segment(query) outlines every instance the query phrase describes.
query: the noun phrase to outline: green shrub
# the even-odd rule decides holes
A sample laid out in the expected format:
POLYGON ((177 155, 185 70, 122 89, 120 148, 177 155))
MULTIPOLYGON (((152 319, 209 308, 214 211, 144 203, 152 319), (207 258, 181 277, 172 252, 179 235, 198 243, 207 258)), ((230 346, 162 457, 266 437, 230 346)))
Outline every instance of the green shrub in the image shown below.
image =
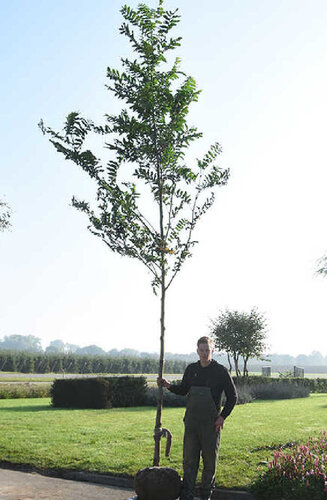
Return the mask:
POLYGON ((237 388, 237 392, 238 396, 237 403, 238 405, 243 404, 249 403, 253 401, 253 395, 250 387, 246 386, 247 385, 243 385, 238 387, 237 388))
POLYGON ((120 377, 105 377, 105 380, 109 382, 109 397, 112 407, 124 407, 143 406, 145 403, 147 384, 146 378, 142 376, 137 377, 127 376, 120 377))
POLYGON ((50 384, 44 384, 46 383, 39 384, 35 384, 28 382, 24 383, 18 383, 4 384, 0 384, 0 399, 7 399, 30 398, 37 398, 50 397, 50 384))
MULTIPOLYGON (((186 407, 186 396, 177 395, 167 390, 164 390, 163 395, 163 405, 166 407, 186 407)), ((159 395, 159 391, 158 387, 154 386, 148 386, 146 391, 145 406, 157 406, 158 399, 159 395)))
MULTIPOLYGON (((298 398, 309 397, 310 393, 309 388, 302 385, 294 384, 289 384, 281 382, 277 384, 263 384, 253 385, 249 387, 250 392, 255 400, 256 399, 270 400, 273 399, 289 399, 298 398)), ((240 386, 239 390, 240 389, 246 387, 244 386, 240 386)))
POLYGON ((141 406, 145 404, 146 385, 146 381, 145 377, 135 377, 126 376, 122 377, 96 377, 65 379, 56 379, 51 387, 52 405, 56 407, 83 408, 99 408, 122 407, 141 406))
POLYGON ((325 378, 317 378, 312 380, 314 380, 314 390, 310 392, 323 393, 327 393, 327 379, 325 378))
MULTIPOLYGON (((165 407, 186 407, 186 396, 177 395, 167 390, 164 390, 163 397, 163 403, 165 407)), ((148 386, 146 393, 145 405, 150 406, 157 406, 159 391, 156 386, 148 386)), ((243 387, 238 388, 238 399, 237 404, 243 404, 251 402, 253 399, 250 388, 246 386, 241 386, 243 387)), ((222 402, 222 407, 225 403, 225 398, 223 395, 222 402)))
POLYGON ((107 408, 111 407, 111 402, 109 398, 109 382, 102 378, 83 378, 81 379, 56 379, 53 383, 51 388, 52 406, 55 407, 78 408, 107 408))
POLYGON ((324 430, 319 438, 310 438, 305 445, 296 445, 288 453, 280 450, 274 452, 274 458, 268 463, 268 471, 257 479, 251 486, 251 490, 256 496, 262 500, 321 500, 327 496, 327 478, 326 473, 327 451, 327 435, 324 430))
POLYGON ((327 393, 327 378, 297 378, 293 377, 287 378, 278 378, 259 376, 255 375, 251 375, 244 378, 239 378, 233 377, 234 381, 238 387, 245 385, 251 386, 264 385, 277 385, 282 384, 295 385, 308 388, 311 393, 327 393))

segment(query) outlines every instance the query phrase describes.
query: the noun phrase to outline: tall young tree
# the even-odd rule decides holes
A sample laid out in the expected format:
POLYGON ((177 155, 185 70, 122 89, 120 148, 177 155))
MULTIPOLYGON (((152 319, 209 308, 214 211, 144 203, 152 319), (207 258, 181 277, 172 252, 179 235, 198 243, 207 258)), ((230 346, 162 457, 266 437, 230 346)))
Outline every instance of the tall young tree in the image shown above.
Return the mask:
MULTIPOLYGON (((199 91, 193 78, 184 74, 180 68, 180 61, 177 57, 171 64, 168 60, 169 53, 180 46, 181 37, 172 38, 170 32, 178 24, 180 17, 176 11, 164 10, 163 0, 159 0, 158 8, 150 8, 143 3, 135 10, 123 5, 121 11, 124 21, 119 32, 127 37, 134 51, 135 59, 121 58, 122 72, 108 67, 107 74, 109 81, 107 88, 126 105, 118 115, 105 114, 106 123, 98 126, 75 111, 68 115, 62 132, 56 132, 40 122, 41 131, 50 136, 50 141, 58 151, 81 167, 97 184, 98 209, 94 210, 89 203, 73 198, 72 204, 89 217, 91 232, 102 239, 114 252, 138 259, 144 264, 152 276, 153 291, 160 294, 160 350, 159 377, 163 376, 164 362, 165 315, 165 300, 167 291, 186 259, 191 256, 192 249, 196 242, 191 235, 197 223, 214 202, 214 187, 227 183, 229 172, 216 166, 214 162, 221 151, 219 143, 213 144, 203 159, 192 161, 192 166, 185 159, 185 152, 191 143, 203 135, 194 127, 189 126, 186 119, 190 104, 198 100, 199 91), (83 145, 89 133, 101 134, 106 137, 105 147, 110 151, 110 158, 106 163, 83 145)), ((167 432, 161 426, 162 392, 161 387, 155 426, 155 437, 154 465, 160 465, 160 438, 167 432)))

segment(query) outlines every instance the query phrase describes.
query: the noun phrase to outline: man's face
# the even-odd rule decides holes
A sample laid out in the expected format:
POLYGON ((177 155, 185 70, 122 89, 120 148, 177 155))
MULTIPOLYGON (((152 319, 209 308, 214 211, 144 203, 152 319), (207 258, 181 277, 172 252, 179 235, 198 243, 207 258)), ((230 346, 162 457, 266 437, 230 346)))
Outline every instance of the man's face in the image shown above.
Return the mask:
POLYGON ((205 343, 200 343, 197 349, 197 352, 199 356, 201 361, 206 362, 211 361, 212 359, 213 350, 214 349, 210 348, 209 344, 205 343))

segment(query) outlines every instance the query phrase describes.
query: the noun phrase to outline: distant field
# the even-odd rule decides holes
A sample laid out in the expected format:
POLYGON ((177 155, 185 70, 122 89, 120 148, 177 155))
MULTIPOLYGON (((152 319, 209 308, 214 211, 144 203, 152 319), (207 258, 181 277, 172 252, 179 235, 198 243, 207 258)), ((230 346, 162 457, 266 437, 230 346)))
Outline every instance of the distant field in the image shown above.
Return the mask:
MULTIPOLYGON (((306 373, 305 371, 304 376, 306 378, 327 378, 327 373, 306 373)), ((272 376, 273 378, 277 378, 280 376, 279 372, 272 372, 272 376)), ((261 372, 249 372, 249 375, 261 375, 261 372)))
MULTIPOLYGON (((79 378, 90 377, 113 376, 145 376, 150 383, 156 381, 157 375, 155 374, 128 374, 106 373, 77 374, 66 374, 64 375, 60 373, 34 374, 19 373, 9 372, 0 372, 0 383, 32 382, 36 383, 51 382, 55 379, 62 378, 79 378)), ((182 378, 182 374, 169 374, 164 376, 170 380, 177 380, 182 378)))
MULTIPOLYGON (((67 374, 63 375, 62 373, 31 374, 11 372, 0 372, 0 383, 7 382, 5 383, 22 382, 37 382, 41 383, 46 382, 51 382, 57 378, 71 378, 111 376, 140 376, 141 374, 113 374, 103 373, 95 374, 97 373, 87 374, 67 374)), ((305 373, 305 378, 327 378, 327 373, 305 373)), ((182 379, 182 374, 166 374, 165 376, 169 381, 182 379)), ((145 376, 150 384, 155 383, 157 376, 156 374, 143 374, 145 376)), ((249 375, 261 375, 261 372, 249 372, 249 375)), ((272 373, 272 377, 277 378, 279 377, 279 373, 272 373)))

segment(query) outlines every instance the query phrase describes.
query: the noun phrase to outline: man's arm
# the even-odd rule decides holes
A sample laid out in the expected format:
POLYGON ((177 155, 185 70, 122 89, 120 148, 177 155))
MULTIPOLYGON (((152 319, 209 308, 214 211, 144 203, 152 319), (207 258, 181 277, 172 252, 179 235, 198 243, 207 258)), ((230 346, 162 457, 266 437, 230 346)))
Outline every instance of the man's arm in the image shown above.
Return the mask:
POLYGON ((171 384, 167 379, 163 378, 162 379, 158 378, 157 379, 157 384, 158 386, 163 385, 161 386, 165 387, 171 392, 175 394, 182 395, 186 395, 188 392, 190 387, 189 378, 189 366, 188 366, 185 371, 181 382, 176 384, 171 384))
POLYGON ((226 397, 226 402, 222 411, 220 415, 223 419, 226 419, 233 409, 236 404, 237 400, 237 393, 235 385, 231 376, 227 369, 224 369, 225 376, 224 379, 224 383, 223 387, 226 397))

